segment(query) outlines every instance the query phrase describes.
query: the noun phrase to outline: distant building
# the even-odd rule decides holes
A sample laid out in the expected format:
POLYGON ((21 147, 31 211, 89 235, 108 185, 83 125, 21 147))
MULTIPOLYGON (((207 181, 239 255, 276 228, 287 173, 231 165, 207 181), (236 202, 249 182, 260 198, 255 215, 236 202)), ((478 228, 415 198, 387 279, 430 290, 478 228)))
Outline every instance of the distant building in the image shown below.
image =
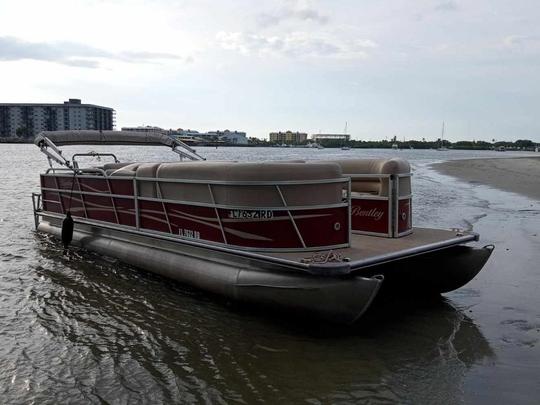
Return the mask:
POLYGON ((198 131, 189 129, 182 129, 180 128, 175 130, 171 128, 167 133, 167 134, 178 139, 183 142, 190 144, 198 144, 204 141, 199 137, 200 133, 198 131))
POLYGON ((348 134, 312 134, 311 137, 313 141, 317 142, 321 140, 340 140, 349 141, 350 139, 350 135, 348 134))
POLYGON ((168 134, 175 136, 182 140, 205 142, 218 142, 232 144, 244 145, 248 144, 247 135, 245 132, 224 130, 224 131, 217 130, 217 131, 200 132, 192 129, 180 129, 174 130, 169 130, 168 134))
POLYGON ((276 142, 282 144, 301 144, 306 142, 307 138, 307 133, 299 132, 285 131, 287 132, 272 132, 269 134, 270 142, 276 142))
POLYGON ((113 130, 115 122, 115 112, 112 108, 89 104, 82 104, 80 99, 70 99, 62 104, 18 103, 0 103, 0 137, 33 137, 42 131, 69 130, 113 130))
POLYGON ((180 128, 175 130, 173 129, 168 130, 168 134, 172 136, 175 136, 181 138, 194 138, 200 136, 201 134, 199 131, 190 129, 184 129, 180 128))
POLYGON ((159 127, 153 126, 138 126, 136 127, 123 127, 122 126, 121 131, 140 132, 152 132, 164 133, 169 132, 159 127))
POLYGON ((221 131, 210 131, 205 134, 211 136, 216 136, 220 140, 224 141, 231 144, 235 144, 244 145, 248 144, 247 134, 245 132, 224 130, 225 131, 221 131))
POLYGON ((159 132, 173 137, 177 137, 180 140, 192 143, 220 143, 244 145, 248 144, 247 136, 245 132, 224 130, 225 131, 219 131, 200 132, 196 130, 179 128, 177 129, 167 129, 169 130, 154 126, 139 126, 135 127, 123 127, 121 131, 153 132, 159 132))

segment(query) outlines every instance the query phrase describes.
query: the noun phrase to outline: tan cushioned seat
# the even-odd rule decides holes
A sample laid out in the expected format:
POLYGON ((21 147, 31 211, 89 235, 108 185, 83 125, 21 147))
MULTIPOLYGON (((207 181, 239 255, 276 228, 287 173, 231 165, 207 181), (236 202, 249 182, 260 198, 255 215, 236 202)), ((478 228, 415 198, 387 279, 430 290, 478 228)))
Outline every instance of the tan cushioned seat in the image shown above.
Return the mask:
POLYGON ((394 158, 390 159, 358 159, 336 160, 332 161, 340 165, 344 174, 404 174, 410 172, 410 166, 407 161, 399 158, 394 158))
MULTIPOLYGON (((140 164, 136 171, 137 178, 156 178, 158 170, 162 163, 144 163, 140 164)), ((155 181, 144 181, 142 180, 138 182, 138 188, 139 196, 144 197, 155 198, 159 198, 155 181)))
MULTIPOLYGON (((390 159, 359 159, 333 160, 332 162, 339 164, 344 175, 367 174, 405 174, 410 173, 410 166, 408 162, 400 158, 394 158, 390 159)), ((357 193, 367 193, 376 194, 382 196, 388 196, 388 192, 389 183, 387 179, 367 178, 362 179, 352 179, 351 186, 351 191, 357 193)), ((407 195, 411 193, 410 177, 405 177, 400 179, 399 184, 399 195, 407 195)))
POLYGON ((125 162, 123 163, 108 163, 103 165, 102 168, 104 170, 109 170, 114 169, 114 170, 122 168, 129 165, 134 164, 129 162, 125 162))
MULTIPOLYGON (((219 181, 230 182, 268 182, 337 179, 342 177, 341 169, 337 164, 329 162, 314 163, 307 165, 303 163, 277 162, 249 163, 197 162, 182 162, 178 163, 163 163, 156 173, 159 178, 174 179, 219 181)), ((275 186, 268 186, 212 185, 212 191, 214 199, 217 204, 259 207, 274 207, 283 205, 279 192, 275 186)), ((296 206, 303 205, 333 204, 341 202, 341 194, 342 184, 289 185, 281 185, 280 189, 287 204, 296 206)), ((212 203, 212 196, 207 184, 174 184, 160 183, 164 198, 186 201, 203 202, 212 203)))
POLYGON ((137 168, 142 164, 140 163, 132 163, 123 166, 120 168, 116 169, 110 168, 111 169, 106 169, 107 174, 111 176, 116 176, 135 177, 137 168))

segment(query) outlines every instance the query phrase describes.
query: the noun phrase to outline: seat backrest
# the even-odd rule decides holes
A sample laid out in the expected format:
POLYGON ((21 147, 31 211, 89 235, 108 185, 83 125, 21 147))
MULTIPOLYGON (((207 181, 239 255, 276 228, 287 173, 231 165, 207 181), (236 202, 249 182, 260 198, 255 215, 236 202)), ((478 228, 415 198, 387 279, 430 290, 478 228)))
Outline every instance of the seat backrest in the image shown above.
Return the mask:
MULTIPOLYGON (((156 185, 155 181, 144 181, 142 180, 138 182, 138 193, 140 197, 159 198, 156 185)), ((137 178, 156 178, 157 171, 161 164, 159 163, 143 163, 139 165, 136 171, 137 178)))
MULTIPOLYGON (((239 206, 262 207, 274 207, 283 205, 280 190, 287 205, 309 205, 332 204, 341 202, 342 197, 341 193, 342 185, 338 183, 324 184, 304 184, 282 185, 278 187, 254 184, 247 186, 228 184, 219 184, 211 185, 212 195, 207 184, 182 184, 162 183, 163 198, 212 203, 212 197, 216 204, 239 206)), ((193 180, 201 180, 227 182, 270 182, 338 179, 342 177, 340 168, 337 164, 329 162, 314 163, 309 165, 302 163, 280 162, 245 163, 215 162, 181 162, 177 163, 162 164, 157 173, 158 178, 193 180)))
MULTIPOLYGON (((109 167, 105 169, 107 174, 110 176, 118 176, 131 177, 135 177, 137 168, 142 164, 140 163, 130 163, 132 164, 128 164, 121 166, 120 167, 120 168, 109 167)), ((104 165, 104 169, 106 165, 104 165)))
MULTIPOLYGON (((331 161, 336 163, 341 167, 342 171, 345 176, 349 175, 376 174, 406 174, 410 173, 410 166, 408 162, 400 158, 393 158, 391 159, 358 159, 336 160, 331 161)), ((389 196, 389 182, 387 178, 352 178, 351 183, 351 191, 354 192, 375 194, 381 196, 389 196)), ((406 195, 411 194, 410 177, 404 177, 399 179, 399 195, 406 195)))

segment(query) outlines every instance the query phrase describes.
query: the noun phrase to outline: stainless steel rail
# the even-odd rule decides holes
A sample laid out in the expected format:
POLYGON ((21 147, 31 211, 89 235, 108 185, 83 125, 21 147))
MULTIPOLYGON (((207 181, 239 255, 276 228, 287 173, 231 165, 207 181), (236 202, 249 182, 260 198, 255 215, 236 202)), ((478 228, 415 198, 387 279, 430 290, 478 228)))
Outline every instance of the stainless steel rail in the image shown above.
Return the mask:
POLYGON ((76 171, 79 167, 75 157, 84 156, 113 156, 116 163, 118 160, 112 153, 102 153, 92 152, 84 154, 74 154, 71 161, 63 157, 62 150, 56 145, 162 145, 170 147, 173 152, 179 155, 180 159, 197 160, 206 160, 192 148, 178 139, 164 134, 123 132, 119 131, 43 131, 36 136, 34 142, 47 157, 50 167, 53 168, 53 162, 72 171, 76 171))

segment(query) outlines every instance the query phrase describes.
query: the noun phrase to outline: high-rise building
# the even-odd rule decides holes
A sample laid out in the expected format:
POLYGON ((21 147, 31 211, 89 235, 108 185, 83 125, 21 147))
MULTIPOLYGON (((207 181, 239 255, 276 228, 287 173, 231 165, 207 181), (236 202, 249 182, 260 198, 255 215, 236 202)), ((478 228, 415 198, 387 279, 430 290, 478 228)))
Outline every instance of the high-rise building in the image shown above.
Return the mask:
POLYGON ((287 131, 285 132, 272 132, 269 134, 270 142, 275 142, 285 144, 301 144, 306 142, 307 138, 307 133, 287 131))
POLYGON ((89 104, 82 104, 80 99, 70 99, 62 104, 16 103, 0 103, 0 137, 33 137, 42 131, 69 130, 113 130, 115 122, 115 112, 112 108, 89 104))

